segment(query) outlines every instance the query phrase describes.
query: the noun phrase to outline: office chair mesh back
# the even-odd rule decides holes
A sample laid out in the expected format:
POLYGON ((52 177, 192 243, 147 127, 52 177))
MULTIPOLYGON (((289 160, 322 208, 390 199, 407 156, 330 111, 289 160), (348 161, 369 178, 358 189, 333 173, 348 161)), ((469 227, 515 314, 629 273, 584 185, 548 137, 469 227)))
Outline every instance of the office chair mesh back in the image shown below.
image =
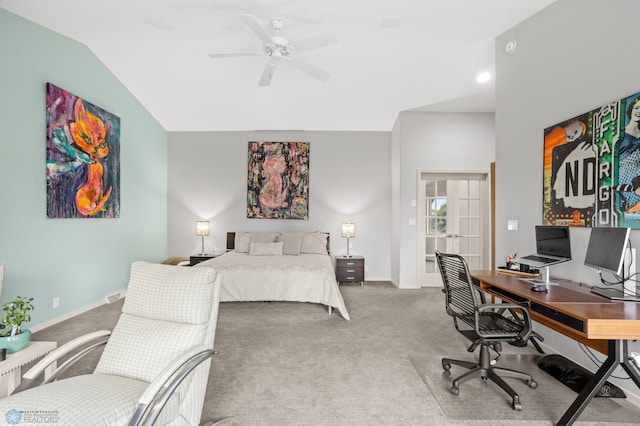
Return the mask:
POLYGON ((515 338, 525 339, 530 331, 530 326, 519 321, 515 321, 511 319, 493 311, 479 311, 477 307, 486 304, 485 296, 477 287, 473 285, 467 264, 462 256, 437 252, 436 254, 445 290, 446 300, 446 312, 454 318, 454 323, 457 330, 473 341, 477 338, 499 340, 509 340, 515 338), (459 328, 458 319, 473 329, 473 333, 459 328))
POLYGON ((458 396, 460 384, 477 377, 493 381, 512 397, 512 409, 522 410, 519 395, 503 380, 501 376, 523 379, 532 389, 538 386, 529 373, 494 366, 489 350, 490 346, 499 354, 501 342, 522 340, 528 337, 531 327, 528 311, 522 306, 510 304, 487 304, 483 292, 473 284, 466 261, 459 255, 442 253, 436 250, 436 255, 446 294, 446 311, 453 319, 457 330, 472 342, 467 351, 472 352, 480 345, 479 362, 446 358, 442 359, 443 368, 448 372, 454 364, 466 368, 467 372, 453 380, 450 392, 458 396), (465 324, 465 329, 459 328, 458 319, 465 324), (516 318, 516 311, 521 311, 522 318, 516 318), (504 312, 508 312, 515 317, 502 316, 504 312))

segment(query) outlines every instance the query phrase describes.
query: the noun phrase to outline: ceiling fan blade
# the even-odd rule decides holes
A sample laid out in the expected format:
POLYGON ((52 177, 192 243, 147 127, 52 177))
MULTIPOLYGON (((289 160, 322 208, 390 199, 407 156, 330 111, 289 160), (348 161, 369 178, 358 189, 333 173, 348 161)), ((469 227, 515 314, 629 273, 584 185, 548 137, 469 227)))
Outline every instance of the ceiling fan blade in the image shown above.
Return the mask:
POLYGON ((323 70, 318 67, 307 62, 297 59, 293 59, 287 62, 292 66, 308 74, 321 81, 325 81, 330 75, 329 73, 323 70))
POLYGON ((244 14, 240 16, 259 39, 266 43, 272 43, 271 37, 269 35, 259 23, 255 17, 251 15, 246 15, 244 14))
POLYGON ((325 33, 320 35, 301 40, 295 43, 292 43, 296 52, 298 53, 308 51, 319 48, 338 43, 337 37, 332 33, 325 33))
POLYGON ((276 65, 277 65, 275 61, 268 60, 266 64, 261 77, 258 84, 260 86, 267 86, 269 85, 274 74, 276 69, 276 65))
POLYGON ((225 53, 211 53, 207 55, 212 58, 226 57, 230 57, 251 56, 257 56, 263 54, 262 52, 229 52, 225 53))

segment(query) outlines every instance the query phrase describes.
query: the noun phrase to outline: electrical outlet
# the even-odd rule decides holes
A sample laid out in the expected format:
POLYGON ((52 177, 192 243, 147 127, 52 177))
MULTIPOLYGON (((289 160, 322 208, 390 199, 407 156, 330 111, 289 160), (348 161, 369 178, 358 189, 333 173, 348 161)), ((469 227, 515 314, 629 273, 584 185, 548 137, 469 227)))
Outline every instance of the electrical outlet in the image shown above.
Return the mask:
POLYGON ((52 305, 53 309, 55 309, 59 308, 60 304, 60 301, 58 296, 55 296, 52 301, 52 305))

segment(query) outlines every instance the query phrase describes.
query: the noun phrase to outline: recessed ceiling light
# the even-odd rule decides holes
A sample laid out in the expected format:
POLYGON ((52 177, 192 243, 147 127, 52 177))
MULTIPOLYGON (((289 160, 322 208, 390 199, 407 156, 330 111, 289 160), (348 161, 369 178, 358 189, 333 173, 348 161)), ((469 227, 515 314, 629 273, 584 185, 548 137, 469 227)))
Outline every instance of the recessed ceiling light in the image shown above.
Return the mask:
POLYGON ((488 72, 482 72, 477 76, 476 81, 479 83, 484 83, 488 82, 491 78, 491 74, 488 72))

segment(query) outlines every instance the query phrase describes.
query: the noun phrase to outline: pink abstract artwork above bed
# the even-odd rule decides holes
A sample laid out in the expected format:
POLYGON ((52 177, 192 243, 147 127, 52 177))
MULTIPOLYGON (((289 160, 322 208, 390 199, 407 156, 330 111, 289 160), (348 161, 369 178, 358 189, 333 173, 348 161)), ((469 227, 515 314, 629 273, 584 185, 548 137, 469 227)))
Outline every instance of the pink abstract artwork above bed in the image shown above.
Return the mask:
POLYGON ((309 156, 310 146, 309 142, 248 142, 247 218, 290 219, 308 219, 309 169, 309 156))

